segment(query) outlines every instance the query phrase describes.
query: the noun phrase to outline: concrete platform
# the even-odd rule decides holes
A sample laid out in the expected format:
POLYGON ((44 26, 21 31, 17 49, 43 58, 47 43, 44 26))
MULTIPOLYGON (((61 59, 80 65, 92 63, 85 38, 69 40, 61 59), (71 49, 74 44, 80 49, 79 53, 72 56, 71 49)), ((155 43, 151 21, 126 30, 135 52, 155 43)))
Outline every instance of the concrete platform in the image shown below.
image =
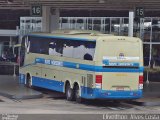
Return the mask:
POLYGON ((42 97, 42 93, 26 87, 25 86, 18 83, 18 77, 9 76, 5 75, 1 75, 0 78, 0 95, 2 95, 9 98, 14 99, 27 99, 34 98, 38 98, 42 97))
POLYGON ((133 104, 147 106, 156 106, 160 105, 160 82, 152 82, 148 83, 144 83, 143 96, 143 98, 132 101, 133 104))
MULTIPOLYGON (((46 90, 42 90, 36 89, 37 90, 30 89, 21 84, 18 83, 18 77, 16 77, 5 75, 0 75, 0 95, 2 95, 9 98, 14 99, 27 99, 40 98, 44 95, 39 91, 43 91, 44 92, 46 90)), ((144 86, 143 94, 143 98, 135 100, 130 102, 132 104, 148 106, 153 106, 160 105, 160 83, 158 82, 150 82, 149 84, 145 83, 144 86)))

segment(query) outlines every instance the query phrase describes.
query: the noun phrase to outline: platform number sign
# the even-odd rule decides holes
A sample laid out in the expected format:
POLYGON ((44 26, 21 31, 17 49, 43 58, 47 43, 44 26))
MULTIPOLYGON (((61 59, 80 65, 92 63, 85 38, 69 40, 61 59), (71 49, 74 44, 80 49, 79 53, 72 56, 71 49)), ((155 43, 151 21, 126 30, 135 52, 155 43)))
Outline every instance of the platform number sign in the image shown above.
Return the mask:
POLYGON ((139 18, 143 18, 144 16, 144 8, 142 7, 136 7, 135 13, 135 17, 139 18))
POLYGON ((31 16, 35 16, 40 17, 42 16, 42 6, 40 5, 32 5, 31 8, 31 16))

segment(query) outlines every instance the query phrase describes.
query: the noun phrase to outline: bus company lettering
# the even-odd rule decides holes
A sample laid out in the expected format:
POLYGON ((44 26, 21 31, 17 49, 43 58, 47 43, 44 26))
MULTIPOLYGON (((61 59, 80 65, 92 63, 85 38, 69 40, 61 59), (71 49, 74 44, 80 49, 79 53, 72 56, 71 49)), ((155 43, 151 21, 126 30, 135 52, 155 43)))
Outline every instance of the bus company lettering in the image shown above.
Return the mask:
POLYGON ((51 60, 45 60, 45 64, 50 65, 51 64, 51 60))
POLYGON ((134 66, 134 64, 132 63, 121 63, 115 62, 111 62, 110 61, 109 66, 134 66))
POLYGON ((63 66, 63 62, 59 61, 49 60, 45 60, 45 64, 57 66, 63 66))
POLYGON ((57 66, 63 66, 63 62, 59 61, 57 61, 51 60, 51 64, 57 66))

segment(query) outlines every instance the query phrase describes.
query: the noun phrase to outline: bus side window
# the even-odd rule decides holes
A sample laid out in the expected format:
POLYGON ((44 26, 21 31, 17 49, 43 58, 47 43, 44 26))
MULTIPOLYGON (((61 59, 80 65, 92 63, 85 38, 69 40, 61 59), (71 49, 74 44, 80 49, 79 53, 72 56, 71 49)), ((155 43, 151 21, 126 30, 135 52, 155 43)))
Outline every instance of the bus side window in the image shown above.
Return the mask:
POLYGON ((36 41, 39 43, 36 43, 40 45, 38 47, 40 48, 36 51, 41 54, 45 54, 48 55, 49 53, 49 46, 50 48, 49 44, 51 40, 50 38, 41 38, 43 39, 39 39, 39 41, 36 41), (41 41, 45 41, 46 42, 41 42, 41 41))
POLYGON ((62 56, 63 56, 63 52, 64 42, 63 40, 57 40, 53 39, 49 44, 49 46, 48 51, 49 55, 62 56))
POLYGON ((73 58, 82 59, 84 59, 85 50, 85 46, 83 42, 84 41, 73 41, 73 48, 74 46, 73 51, 73 58))
POLYGON ((63 49, 63 55, 64 57, 68 57, 72 58, 73 56, 73 48, 72 41, 71 40, 67 40, 64 44, 63 49))
POLYGON ((87 52, 84 56, 84 60, 93 60, 93 57, 89 54, 87 52))
POLYGON ((86 41, 85 44, 85 49, 84 60, 93 60, 94 55, 95 51, 95 42, 86 41))
POLYGON ((61 55, 63 55, 63 51, 64 41, 62 40, 57 40, 56 43, 56 52, 60 54, 61 55))

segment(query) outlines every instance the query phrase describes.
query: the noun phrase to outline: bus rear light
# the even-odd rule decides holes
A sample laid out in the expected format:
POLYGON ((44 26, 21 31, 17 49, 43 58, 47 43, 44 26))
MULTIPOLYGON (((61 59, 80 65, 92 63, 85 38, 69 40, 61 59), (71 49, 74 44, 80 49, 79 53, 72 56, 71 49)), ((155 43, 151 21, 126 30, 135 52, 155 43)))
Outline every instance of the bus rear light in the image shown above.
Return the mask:
POLYGON ((143 89, 143 76, 139 76, 139 89, 143 89))
POLYGON ((139 76, 139 84, 143 84, 143 76, 139 76))
POLYGON ((102 88, 102 75, 96 75, 96 80, 95 87, 98 88, 102 88))
POLYGON ((102 75, 96 75, 96 83, 101 83, 102 85, 102 75))

